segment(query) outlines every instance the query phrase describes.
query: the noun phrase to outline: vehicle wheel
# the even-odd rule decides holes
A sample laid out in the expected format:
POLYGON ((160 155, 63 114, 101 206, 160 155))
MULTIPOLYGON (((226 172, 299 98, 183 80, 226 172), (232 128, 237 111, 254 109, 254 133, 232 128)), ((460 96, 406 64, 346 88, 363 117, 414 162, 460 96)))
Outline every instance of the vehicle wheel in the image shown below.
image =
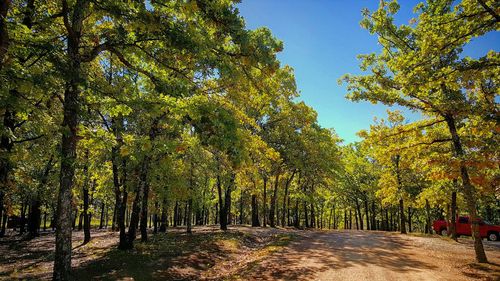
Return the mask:
POLYGON ((498 233, 491 232, 490 234, 489 232, 487 239, 490 241, 498 241, 499 238, 498 233))
POLYGON ((440 235, 445 236, 449 235, 448 234, 447 229, 443 229, 440 231, 440 235))

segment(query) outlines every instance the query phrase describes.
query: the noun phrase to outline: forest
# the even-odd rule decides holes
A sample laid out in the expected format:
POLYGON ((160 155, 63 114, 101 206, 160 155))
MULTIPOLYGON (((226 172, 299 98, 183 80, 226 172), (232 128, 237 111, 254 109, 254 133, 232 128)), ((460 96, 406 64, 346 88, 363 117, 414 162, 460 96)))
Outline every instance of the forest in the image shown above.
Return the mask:
MULTIPOLYGON (((400 7, 397 1, 381 1, 377 10, 363 10, 360 25, 379 41, 380 52, 358 55, 360 72, 339 77, 338 83, 347 88, 346 98, 354 102, 368 102, 388 105, 387 116, 378 116, 358 134, 359 142, 345 143, 333 129, 320 126, 317 112, 301 99, 292 67, 281 64, 277 57, 285 45, 266 27, 248 30, 234 0, 123 1, 73 0, 0 0, 0 103, 1 107, 0 174, 0 236, 20 236, 26 240, 35 240, 45 233, 55 233, 53 280, 72 280, 72 234, 83 231, 83 245, 92 241, 95 230, 102 229, 116 233, 119 251, 129 251, 163 233, 181 228, 188 234, 199 226, 217 225, 223 232, 238 224, 267 228, 361 230, 433 234, 432 221, 443 218, 454 223, 458 214, 471 217, 474 258, 479 263, 489 262, 479 232, 478 218, 500 224, 499 100, 500 54, 492 50, 475 59, 461 54, 471 41, 500 29, 500 3, 493 0, 428 0, 414 7, 415 17, 409 24, 397 25, 394 18, 400 7), (405 111, 417 112, 422 117, 416 121, 405 118, 405 111)), ((453 227, 448 231, 452 239, 458 239, 453 227)))

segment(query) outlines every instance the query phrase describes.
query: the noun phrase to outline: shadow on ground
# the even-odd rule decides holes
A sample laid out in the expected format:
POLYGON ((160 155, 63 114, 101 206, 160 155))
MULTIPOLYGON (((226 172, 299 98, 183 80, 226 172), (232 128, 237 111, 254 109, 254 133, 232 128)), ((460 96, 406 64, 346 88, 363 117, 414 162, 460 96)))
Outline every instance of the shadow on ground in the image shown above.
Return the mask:
POLYGON ((415 259, 411 255, 407 255, 404 250, 411 248, 410 242, 398 237, 375 232, 368 234, 364 232, 349 232, 328 232, 318 235, 311 233, 302 235, 303 241, 298 240, 290 245, 286 250, 276 254, 270 259, 265 262, 245 269, 238 273, 238 278, 246 278, 254 280, 314 280, 319 273, 333 270, 354 267, 376 266, 396 272, 404 272, 436 269, 435 265, 415 259), (283 268, 283 264, 288 265, 283 268))

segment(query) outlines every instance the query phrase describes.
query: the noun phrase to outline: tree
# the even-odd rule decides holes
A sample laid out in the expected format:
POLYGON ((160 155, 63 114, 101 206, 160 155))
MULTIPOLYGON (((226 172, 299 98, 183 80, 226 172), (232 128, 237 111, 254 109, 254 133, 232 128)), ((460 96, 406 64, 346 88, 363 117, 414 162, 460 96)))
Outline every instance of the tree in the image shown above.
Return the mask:
POLYGON ((454 156, 459 162, 463 190, 472 222, 476 258, 478 262, 487 262, 478 228, 476 190, 470 179, 470 168, 467 164, 469 154, 460 131, 467 119, 477 117, 480 108, 491 102, 496 94, 498 71, 498 53, 492 51, 478 59, 460 57, 461 50, 473 38, 479 37, 492 30, 498 29, 498 16, 484 7, 494 7, 494 1, 474 1, 464 0, 455 5, 450 1, 430 1, 420 4, 415 8, 418 18, 408 25, 395 26, 393 16, 400 7, 396 1, 387 2, 382 1, 378 10, 372 13, 364 11, 364 18, 361 24, 373 34, 377 34, 382 50, 380 54, 361 55, 361 70, 370 71, 370 74, 354 76, 348 74, 342 79, 348 84, 349 98, 353 100, 365 100, 392 105, 396 104, 414 110, 421 111, 427 119, 427 126, 442 122, 446 124, 453 146, 454 156))

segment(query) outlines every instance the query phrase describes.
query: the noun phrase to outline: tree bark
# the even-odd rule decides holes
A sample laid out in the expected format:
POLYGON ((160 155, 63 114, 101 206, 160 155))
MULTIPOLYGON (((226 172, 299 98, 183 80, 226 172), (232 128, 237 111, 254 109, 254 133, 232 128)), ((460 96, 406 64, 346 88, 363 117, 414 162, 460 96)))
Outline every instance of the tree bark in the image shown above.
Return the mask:
POLYGON ((136 236, 136 232, 139 225, 140 216, 141 202, 141 198, 143 190, 142 191, 143 186, 143 182, 140 181, 135 192, 135 198, 133 202, 132 208, 132 212, 130 217, 130 221, 127 236, 127 241, 126 248, 128 249, 132 249, 133 247, 133 241, 135 240, 136 236))
POLYGON ((371 216, 372 214, 371 230, 378 230, 380 226, 377 226, 376 221, 376 211, 375 200, 373 200, 372 203, 372 211, 371 216))
POLYGON ((408 206, 408 230, 411 234, 412 230, 412 213, 411 208, 412 207, 408 206))
POLYGON ((425 207, 426 211, 426 226, 425 233, 427 233, 431 234, 432 232, 431 220, 430 211, 430 207, 428 199, 426 199, 425 207))
POLYGON ((149 163, 151 160, 149 156, 146 156, 143 161, 140 176, 140 180, 139 180, 141 187, 140 187, 143 193, 141 200, 142 200, 141 209, 140 223, 141 241, 146 242, 148 238, 147 235, 148 210, 149 185, 148 178, 149 167, 149 163))
MULTIPOLYGON (((364 195, 364 205, 366 220, 366 229, 368 230, 372 229, 370 227, 370 219, 368 205, 368 199, 366 193, 364 195)), ((363 227, 360 228, 363 229, 363 227)), ((361 224, 362 226, 362 223, 361 224)), ((373 225, 372 226, 373 228, 373 225)))
POLYGON ((41 204, 40 199, 40 195, 38 194, 38 190, 41 190, 47 183, 50 172, 52 168, 53 155, 51 155, 48 162, 46 164, 40 179, 40 183, 37 188, 37 190, 34 195, 34 197, 31 201, 31 205, 29 217, 28 222, 28 239, 34 238, 39 236, 38 230, 41 222, 41 212, 40 208, 41 204))
POLYGON ((256 194, 252 194, 252 201, 251 205, 252 211, 252 227, 256 227, 260 226, 260 223, 258 213, 258 205, 257 196, 256 194))
POLYGON ((85 164, 83 168, 84 179, 83 188, 83 221, 84 239, 83 244, 87 244, 90 240, 91 239, 90 234, 90 224, 88 211, 89 205, 89 191, 88 187, 89 183, 88 164, 89 153, 88 148, 85 152, 85 164))
POLYGON ((100 218, 99 229, 102 229, 104 225, 105 211, 105 205, 104 201, 102 202, 101 203, 101 207, 100 218))
POLYGON ((2 70, 4 63, 5 58, 10 44, 9 36, 8 32, 9 30, 7 26, 7 14, 10 8, 11 0, 4 0, 0 1, 0 70, 2 70))
POLYGON ((191 198, 189 198, 187 202, 187 210, 186 232, 189 234, 193 233, 192 232, 192 214, 193 208, 192 210, 193 199, 191 198))
MULTIPOLYGON (((127 161, 123 160, 122 169, 123 167, 121 184, 123 187, 123 193, 121 199, 121 203, 119 203, 119 207, 117 217, 119 232, 119 244, 118 248, 122 250, 127 249, 128 245, 127 237, 126 232, 126 216, 127 210, 128 192, 126 188, 127 176, 126 166, 126 162, 127 161)), ((119 187, 118 190, 119 193, 119 187)))
POLYGON ((357 207, 355 210, 355 215, 354 213, 355 217, 355 220, 356 230, 359 230, 358 216, 358 212, 359 214, 357 207))
POLYGON ((267 178, 265 175, 263 178, 263 226, 266 227, 267 225, 267 178))
POLYGON ((309 218, 307 204, 306 200, 303 200, 304 217, 305 223, 305 228, 309 228, 310 227, 309 222, 309 218))
MULTIPOLYGON (((283 199, 283 204, 282 223, 282 227, 285 227, 286 223, 286 216, 287 212, 284 210, 287 210, 287 198, 289 198, 288 196, 290 183, 291 183, 296 173, 296 169, 295 171, 294 169, 291 175, 287 180, 285 186, 285 191, 283 199)), ((288 208, 289 210, 289 205, 288 208)))
MULTIPOLYGON (((458 241, 458 238, 456 230, 456 221, 457 213, 456 215, 457 204, 456 199, 457 201, 457 195, 456 191, 453 191, 451 195, 450 213, 450 217, 448 226, 448 234, 453 240, 458 241)), ((454 184, 457 184, 456 180, 454 180, 454 184)))
MULTIPOLYGON (((2 217, 2 213, 4 210, 4 200, 7 189, 9 185, 9 176, 12 166, 10 159, 10 155, 13 145, 11 137, 8 133, 2 133, 0 140, 0 150, 2 153, 0 159, 0 217, 2 217)), ((3 119, 3 124, 4 130, 9 131, 13 131, 15 127, 15 119, 14 121, 15 112, 13 112, 8 108, 6 108, 3 119)), ((0 231, 0 237, 3 237, 5 233, 4 229, 3 231, 0 231)), ((0 25, 4 20, 4 18, 0 17, 0 25)), ((7 1, 2 5, 8 5, 7 1)), ((4 9, 1 6, 0 9, 4 9)))
POLYGON ((474 239, 474 246, 476 258, 476 262, 484 263, 488 262, 484 249, 481 237, 479 231, 479 223, 477 215, 476 205, 475 190, 474 186, 471 184, 467 168, 464 161, 465 154, 463 150, 460 138, 458 134, 453 116, 447 115, 445 119, 452 138, 455 156, 460 160, 460 170, 464 193, 471 221, 472 234, 474 239))
POLYGON ((80 42, 85 15, 89 2, 80 0, 75 3, 72 13, 69 12, 67 6, 63 4, 63 14, 66 30, 68 35, 67 39, 67 56, 68 62, 66 70, 69 78, 65 87, 63 107, 63 121, 61 127, 62 134, 61 147, 61 155, 60 185, 57 204, 56 241, 54 261, 53 280, 71 280, 71 253, 72 245, 71 236, 72 232, 71 223, 72 190, 74 178, 75 166, 77 157, 76 153, 78 138, 78 128, 80 109, 79 102, 80 86, 84 80, 81 71, 80 42))
POLYGON ((234 183, 235 178, 235 174, 233 172, 230 177, 230 180, 228 184, 225 188, 224 196, 224 200, 222 197, 223 190, 222 189, 222 183, 219 175, 217 175, 217 186, 219 198, 219 216, 220 226, 221 230, 227 230, 228 220, 230 210, 231 206, 231 199, 232 187, 234 183))
POLYGON ((356 223, 356 227, 358 230, 360 226, 361 231, 362 230, 364 229, 363 220, 360 204, 359 205, 358 199, 355 199, 355 206, 356 208, 355 213, 356 223), (358 215, 359 216, 359 227, 358 225, 358 215))
POLYGON ((278 171, 275 178, 273 195, 271 199, 270 207, 269 212, 269 222, 271 227, 276 227, 275 218, 275 213, 277 197, 277 194, 279 183, 280 172, 278 171))
POLYGON ((160 227, 159 230, 161 232, 166 232, 167 226, 167 204, 166 200, 164 200, 162 206, 160 227))
POLYGON ((402 234, 406 234, 407 233, 406 228, 406 224, 404 210, 404 202, 402 198, 399 201, 399 209, 400 227, 400 231, 402 234))
POLYGON ((240 194, 240 219, 239 217, 240 221, 240 223, 242 226, 244 222, 243 221, 243 191, 241 191, 240 194))

